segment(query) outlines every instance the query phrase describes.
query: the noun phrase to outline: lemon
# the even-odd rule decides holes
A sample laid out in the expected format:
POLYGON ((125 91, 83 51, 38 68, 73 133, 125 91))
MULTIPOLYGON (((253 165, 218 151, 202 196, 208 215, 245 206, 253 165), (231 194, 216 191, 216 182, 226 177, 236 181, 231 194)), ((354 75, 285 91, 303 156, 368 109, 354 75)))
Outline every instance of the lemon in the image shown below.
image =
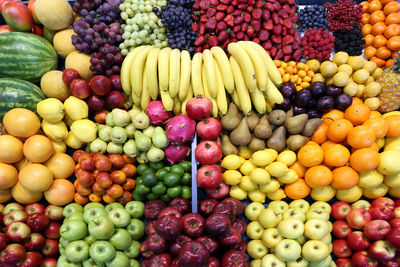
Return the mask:
POLYGON ((392 175, 399 174, 400 172, 400 150, 388 150, 381 153, 380 154, 381 158, 380 163, 378 167, 378 171, 386 175, 392 175))
POLYGON ((260 185, 267 184, 270 182, 270 176, 268 172, 264 169, 260 168, 256 168, 252 170, 250 174, 250 179, 255 183, 260 185))
POLYGON ((280 186, 279 182, 275 179, 271 179, 271 181, 267 184, 261 185, 259 186, 259 190, 265 193, 269 193, 274 192, 280 188, 280 186))
POLYGON ((309 69, 313 71, 314 73, 318 71, 320 67, 320 63, 319 61, 315 59, 310 59, 312 60, 308 60, 306 63, 307 66, 308 64, 309 69))
POLYGON ((251 201, 256 202, 264 203, 266 198, 266 193, 264 193, 257 189, 257 190, 252 191, 248 193, 248 196, 251 201))
POLYGON ((231 185, 237 185, 241 182, 242 176, 242 175, 239 171, 235 170, 228 170, 223 173, 223 180, 226 184, 231 185))
POLYGON ((354 82, 349 82, 344 88, 344 93, 350 96, 355 96, 357 94, 358 90, 358 84, 357 84, 354 82))
POLYGON ((297 157, 296 158, 296 153, 290 150, 283 150, 277 157, 277 161, 279 161, 286 164, 287 166, 291 166, 296 161, 297 157))
POLYGON ((231 154, 233 155, 228 155, 222 159, 221 166, 226 169, 231 170, 239 169, 242 164, 245 160, 245 159, 237 155, 235 155, 231 154))
POLYGON ((354 71, 361 69, 366 61, 360 56, 350 56, 347 63, 348 64, 352 67, 354 71))
POLYGON ((365 105, 367 105, 369 109, 373 111, 378 109, 380 105, 380 101, 378 97, 370 97, 372 98, 367 98, 364 102, 365 105))
POLYGON ((316 188, 311 190, 311 196, 314 200, 321 201, 326 201, 326 202, 330 200, 335 196, 336 190, 332 187, 330 185, 322 187, 318 188, 316 188))
POLYGON ((241 182, 240 181, 239 187, 245 191, 252 191, 257 189, 258 187, 258 185, 254 182, 251 180, 249 176, 243 176, 241 182))
POLYGON ((267 197, 272 200, 276 200, 274 201, 280 200, 286 197, 286 196, 283 189, 281 188, 279 188, 279 189, 273 192, 269 193, 267 193, 267 197))
POLYGON ((354 96, 358 97, 362 97, 365 89, 365 85, 361 84, 358 84, 358 91, 356 95, 354 96))
POLYGON ((381 74, 385 71, 381 68, 377 68, 373 73, 372 76, 374 79, 377 79, 380 75, 381 74))
POLYGON ((256 259, 258 260, 252 260, 250 264, 250 267, 261 267, 261 259, 256 259))
POLYGON ((279 176, 278 178, 279 182, 286 184, 292 183, 296 181, 298 179, 298 175, 297 174, 294 170, 288 169, 288 171, 283 176, 279 176))
POLYGON ((232 186, 230 189, 229 195, 233 198, 240 200, 243 200, 247 198, 247 192, 242 189, 239 186, 235 185, 237 186, 232 186))
POLYGON ((361 187, 357 185, 347 190, 337 190, 336 195, 337 198, 342 201, 349 202, 349 203, 354 202, 360 199, 363 193, 363 191, 361 187))
POLYGON ((372 82, 368 84, 367 83, 366 89, 365 87, 364 94, 368 97, 374 97, 378 95, 381 91, 382 87, 378 82, 372 82))
POLYGON ((384 182, 387 186, 392 187, 399 188, 400 186, 400 174, 395 174, 397 175, 385 175, 384 178, 384 182))
POLYGON ((370 83, 375 81, 375 79, 371 76, 369 76, 369 77, 365 83, 367 85, 370 83))
POLYGON ((313 76, 312 80, 313 84, 315 82, 325 82, 325 78, 323 77, 321 73, 317 73, 313 76))
POLYGON ((240 172, 244 175, 249 175, 251 171, 255 168, 257 167, 249 160, 245 160, 241 166, 240 168, 240 172))
POLYGON ((263 150, 262 151, 258 151, 254 153, 251 157, 251 162, 257 166, 265 166, 269 164, 274 161, 276 157, 274 153, 272 151, 268 150, 269 151, 263 150))
POLYGON ((343 87, 348 84, 349 80, 350 77, 349 77, 348 73, 344 72, 338 72, 334 75, 333 80, 333 84, 340 87, 343 87))
POLYGON ((347 62, 349 58, 349 57, 348 53, 344 52, 341 51, 341 52, 336 53, 333 58, 332 61, 334 63, 338 65, 341 65, 347 63, 347 62))
POLYGON ((323 77, 328 78, 332 77, 336 74, 338 66, 334 63, 329 61, 325 61, 321 64, 320 69, 320 71, 323 76, 323 77))
POLYGON ((342 64, 344 65, 340 65, 338 68, 338 72, 344 72, 348 74, 349 76, 352 75, 353 71, 352 67, 351 66, 347 64, 342 64))
POLYGON ((371 61, 366 61, 368 62, 365 62, 362 68, 368 70, 371 75, 374 73, 377 68, 377 66, 375 62, 371 61))
POLYGON ((363 191, 363 195, 368 198, 373 199, 381 198, 381 197, 385 196, 389 189, 388 185, 382 184, 374 188, 364 188, 363 191))
POLYGON ((279 161, 275 161, 270 164, 265 168, 269 173, 271 176, 278 177, 282 176, 286 174, 288 170, 288 168, 285 163, 283 163, 279 161))
POLYGON ((382 174, 375 170, 372 170, 372 171, 360 173, 360 178, 358 184, 360 186, 364 188, 375 188, 382 184, 384 177, 382 174))
POLYGON ((364 83, 368 80, 369 76, 369 74, 368 70, 364 69, 359 69, 354 73, 352 77, 354 81, 355 82, 359 84, 363 84, 364 83))
POLYGON ((269 153, 273 156, 273 161, 275 161, 278 155, 278 152, 274 149, 270 148, 267 148, 263 150, 269 153))

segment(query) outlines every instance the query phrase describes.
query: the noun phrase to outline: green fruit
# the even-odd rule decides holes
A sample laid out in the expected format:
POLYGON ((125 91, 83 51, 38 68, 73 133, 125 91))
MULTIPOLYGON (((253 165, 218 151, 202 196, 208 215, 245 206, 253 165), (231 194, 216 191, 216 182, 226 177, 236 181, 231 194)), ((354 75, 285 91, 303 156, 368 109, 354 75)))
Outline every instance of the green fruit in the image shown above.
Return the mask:
POLYGON ((164 168, 157 170, 156 175, 160 180, 163 180, 164 178, 168 173, 168 171, 164 168))
POLYGON ((138 193, 143 196, 149 193, 150 193, 150 189, 144 185, 142 184, 140 184, 140 185, 136 187, 138 193))
POLYGON ((190 186, 192 181, 192 179, 191 174, 187 173, 184 173, 184 174, 181 179, 180 182, 181 185, 185 185, 190 186))
POLYGON ((159 199, 159 195, 154 193, 149 193, 148 195, 147 193, 147 198, 149 201, 154 200, 155 200, 159 199))
POLYGON ((183 168, 185 172, 191 172, 191 170, 192 166, 190 162, 186 161, 179 163, 180 164, 177 164, 183 168))
POLYGON ((142 177, 143 179, 143 184, 148 187, 152 187, 153 186, 158 182, 158 178, 157 177, 154 173, 150 172, 145 173, 142 177))
POLYGON ((175 173, 171 173, 173 172, 169 173, 164 177, 164 183, 169 187, 173 187, 178 185, 180 181, 180 175, 175 173))
POLYGON ((146 171, 146 170, 150 169, 149 166, 148 166, 144 164, 140 164, 137 168, 137 174, 138 176, 142 176, 146 171))
POLYGON ((149 167, 155 170, 159 170, 163 168, 164 166, 165 165, 161 162, 149 162, 149 167))
POLYGON ((173 199, 166 193, 164 194, 160 197, 160 201, 161 200, 165 202, 168 203, 173 199))
POLYGON ((176 187, 172 187, 168 188, 167 193, 169 197, 174 198, 180 197, 182 193, 182 187, 180 186, 174 186, 176 187))
POLYGON ((183 167, 182 167, 178 165, 172 165, 170 171, 171 172, 179 174, 181 176, 183 175, 185 171, 184 171, 183 167))
POLYGON ((154 194, 160 195, 164 194, 167 190, 167 188, 163 182, 158 182, 157 184, 152 187, 152 189, 151 189, 154 194))
POLYGON ((192 197, 192 191, 190 187, 186 186, 182 186, 182 190, 181 197, 185 199, 191 199, 192 197))
POLYGON ((133 193, 132 191, 132 196, 133 200, 138 201, 142 201, 144 200, 144 196, 143 196, 137 192, 135 190, 133 193))

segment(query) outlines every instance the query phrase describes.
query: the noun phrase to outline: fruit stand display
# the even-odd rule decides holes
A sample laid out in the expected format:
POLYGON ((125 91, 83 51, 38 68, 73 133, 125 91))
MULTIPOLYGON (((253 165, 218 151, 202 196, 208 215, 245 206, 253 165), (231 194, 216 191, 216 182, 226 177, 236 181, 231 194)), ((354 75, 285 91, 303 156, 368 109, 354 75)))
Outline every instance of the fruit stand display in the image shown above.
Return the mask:
POLYGON ((1 23, 0 38, 0 267, 79 267, 96 266, 119 267, 200 267, 363 266, 400 267, 400 45, 400 3, 393 0, 368 0, 359 4, 351 0, 339 0, 321 5, 300 6, 293 0, 45 0, 0 0, 1 23))

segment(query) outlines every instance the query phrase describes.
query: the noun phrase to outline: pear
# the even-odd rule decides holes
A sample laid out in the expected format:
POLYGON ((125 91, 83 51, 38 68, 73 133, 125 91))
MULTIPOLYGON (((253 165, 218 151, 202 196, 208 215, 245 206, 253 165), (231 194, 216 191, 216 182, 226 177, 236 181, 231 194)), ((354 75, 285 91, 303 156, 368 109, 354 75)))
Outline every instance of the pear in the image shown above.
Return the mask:
POLYGON ((320 126, 323 121, 323 119, 318 118, 314 118, 309 120, 308 120, 304 127, 303 132, 302 130, 302 135, 307 137, 311 137, 316 129, 320 126))
POLYGON ((108 113, 106 116, 106 125, 111 126, 109 127, 114 127, 115 125, 115 124, 112 113, 108 113))
POLYGON ((137 148, 138 151, 147 151, 150 149, 151 145, 151 139, 145 135, 141 132, 140 131, 136 131, 134 135, 135 139, 135 141, 137 148))
POLYGON ((163 150, 154 146, 152 146, 147 153, 147 159, 151 162, 158 162, 164 159, 165 154, 163 150))
POLYGON ((279 152, 285 149, 286 145, 286 130, 284 126, 280 126, 274 131, 272 135, 268 140, 267 144, 268 148, 271 148, 279 152))
POLYGON ((116 126, 112 128, 111 135, 110 134, 111 141, 117 144, 124 144, 127 139, 128 138, 126 130, 122 127, 118 126, 116 126))
POLYGON ((250 143, 251 139, 251 134, 248 127, 247 123, 246 118, 243 118, 240 122, 238 126, 230 133, 230 139, 233 145, 241 145, 246 146, 250 143))
POLYGON ((300 114, 293 117, 286 119, 285 124, 286 130, 291 134, 298 134, 302 132, 308 119, 308 115, 306 114, 300 114))
POLYGON ((253 111, 252 110, 246 118, 247 124, 250 131, 253 131, 254 129, 258 124, 260 119, 257 114, 253 111))
POLYGON ((126 133, 127 131, 128 138, 132 138, 134 137, 134 133, 136 130, 133 124, 134 123, 130 123, 125 127, 126 133))
POLYGON ((154 132, 152 138, 152 142, 154 146, 161 149, 165 148, 168 144, 168 139, 165 132, 162 127, 158 126, 154 129, 154 132))
POLYGON ((107 153, 112 154, 122 154, 123 150, 122 145, 120 144, 116 144, 112 142, 110 142, 109 144, 108 142, 107 149, 107 153))
POLYGON ((63 103, 59 100, 55 98, 48 98, 46 99, 41 101, 37 104, 36 108, 37 112, 41 117, 47 121, 52 122, 56 122, 61 121, 64 117, 65 111, 63 103))
POLYGON ((224 155, 224 156, 231 155, 236 155, 238 154, 238 150, 231 142, 228 135, 223 135, 222 138, 222 144, 221 148, 224 155))
POLYGON ((136 158, 137 162, 140 164, 146 164, 148 161, 147 155, 147 151, 142 151, 141 153, 140 151, 136 158))
POLYGON ((248 147, 251 151, 259 151, 265 149, 265 142, 261 139, 260 139, 256 137, 254 135, 249 144, 248 147))
POLYGON ((222 125, 225 130, 231 131, 237 127, 240 122, 240 117, 239 112, 235 104, 234 103, 230 103, 229 106, 228 111, 226 115, 222 117, 221 122, 222 125))
POLYGON ((152 138, 152 137, 154 133, 155 127, 151 125, 149 126, 141 132, 145 135, 150 138, 152 138))
POLYGON ((142 112, 137 112, 133 118, 132 122, 136 129, 145 129, 150 126, 149 125, 150 123, 149 118, 146 113, 142 112))
POLYGON ((100 138, 96 138, 95 140, 91 142, 89 146, 90 146, 90 150, 95 153, 102 153, 102 154, 106 152, 107 150, 107 143, 101 139, 100 138))
POLYGON ((133 119, 136 114, 142 110, 137 109, 139 108, 135 106, 132 106, 132 109, 128 111, 128 115, 130 116, 131 121, 133 121, 133 119))
POLYGON ((266 114, 262 116, 257 125, 254 129, 254 134, 257 138, 264 139, 265 139, 269 138, 272 134, 272 130, 268 120, 268 115, 266 114))
POLYGON ((292 107, 291 109, 286 112, 286 119, 290 118, 294 116, 294 112, 292 107))
POLYGON ((49 122, 44 119, 41 126, 43 131, 50 140, 59 142, 60 141, 64 140, 67 136, 68 134, 68 130, 64 122, 63 121, 53 122, 49 122))
POLYGON ((306 144, 308 142, 309 138, 306 137, 298 134, 296 135, 291 135, 286 141, 286 142, 288 149, 295 151, 296 151, 306 144))
POLYGON ((286 117, 286 113, 282 110, 275 110, 271 112, 268 117, 270 123, 278 126, 284 124, 286 117))
POLYGON ((112 127, 111 127, 107 125, 106 125, 100 129, 98 133, 99 138, 104 141, 106 142, 110 142, 111 140, 111 135, 112 127))
POLYGON ((73 96, 68 97, 64 102, 64 106, 66 114, 74 121, 80 120, 88 117, 89 111, 88 105, 85 101, 73 96))
POLYGON ((130 117, 127 111, 120 109, 116 108, 114 109, 113 109, 111 113, 112 113, 113 120, 116 126, 119 126, 124 127, 128 125, 131 122, 130 117))
POLYGON ((136 144, 134 139, 129 139, 123 146, 123 151, 127 156, 132 157, 136 157, 137 153, 137 151, 136 144))
POLYGON ((72 132, 81 142, 85 143, 89 143, 96 139, 97 135, 97 128, 96 124, 92 121, 88 119, 83 119, 76 121, 72 124, 70 128, 72 132))

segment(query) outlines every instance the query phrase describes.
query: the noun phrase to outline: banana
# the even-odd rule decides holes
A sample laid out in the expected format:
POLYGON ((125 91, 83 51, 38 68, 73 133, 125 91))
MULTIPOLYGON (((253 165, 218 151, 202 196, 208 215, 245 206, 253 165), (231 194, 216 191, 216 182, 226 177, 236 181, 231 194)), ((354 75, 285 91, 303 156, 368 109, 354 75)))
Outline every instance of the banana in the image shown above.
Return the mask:
POLYGON ((163 103, 164 108, 168 111, 172 111, 173 107, 173 100, 170 95, 168 91, 169 90, 165 91, 160 88, 160 92, 161 99, 163 103))
POLYGON ((166 92, 168 91, 169 79, 169 62, 170 54, 172 50, 168 47, 161 49, 158 58, 158 77, 160 93, 162 91, 166 92))
POLYGON ((271 102, 268 98, 265 98, 266 103, 267 107, 267 113, 268 113, 272 112, 273 108, 274 108, 275 104, 271 102))
POLYGON ((234 80, 232 70, 227 56, 223 49, 217 46, 210 48, 211 53, 213 54, 214 58, 217 62, 226 90, 231 94, 234 92, 235 88, 234 80))
POLYGON ((158 57, 160 52, 160 48, 153 48, 149 53, 147 57, 146 65, 145 70, 145 77, 147 86, 148 94, 154 100, 156 100, 158 96, 158 92, 159 90, 157 73, 158 57))
POLYGON ((179 90, 180 76, 180 53, 179 49, 173 49, 171 52, 170 56, 169 67, 169 92, 172 98, 173 98, 177 95, 179 90))
POLYGON ((226 114, 228 106, 227 101, 223 79, 220 70, 216 61, 214 57, 214 63, 216 77, 217 95, 216 100, 218 109, 221 114, 224 115, 226 114))
POLYGON ((233 56, 230 57, 230 62, 234 76, 236 88, 236 90, 242 112, 246 115, 250 112, 252 107, 251 100, 249 95, 249 91, 247 90, 243 75, 239 64, 233 56))
POLYGON ((189 88, 188 93, 185 98, 182 102, 182 104, 181 109, 182 113, 186 114, 186 105, 188 101, 192 98, 193 98, 193 91, 192 86, 193 85, 189 84, 189 88))
POLYGON ((232 100, 234 104, 238 107, 239 110, 241 110, 240 103, 237 92, 235 89, 234 91, 231 95, 232 100))
MULTIPOLYGON (((215 98, 211 96, 210 92, 209 92, 207 83, 204 83, 203 88, 204 86, 204 93, 205 97, 209 98, 211 101, 213 105, 212 114, 215 117, 219 116, 218 115, 218 109, 217 104, 215 98)), ((205 80, 206 78, 206 72, 203 64, 202 73, 201 71, 202 79, 205 80)))
POLYGON ((202 80, 202 53, 196 53, 193 57, 192 61, 191 74, 191 83, 194 96, 200 95, 204 96, 204 90, 202 80))
POLYGON ((265 98, 262 92, 258 89, 257 90, 251 93, 250 93, 252 101, 253 104, 258 113, 263 114, 266 112, 266 103, 265 98))
MULTIPOLYGON (((140 100, 142 110, 146 110, 147 107, 151 100, 151 97, 150 97, 148 88, 146 76, 146 72, 143 72, 143 81, 141 97, 141 102, 140 100)), ((147 62, 146 65, 147 67, 147 62)))
POLYGON ((148 54, 153 48, 149 46, 145 46, 138 51, 132 63, 130 78, 132 90, 132 94, 134 93, 138 96, 142 95, 141 94, 143 82, 143 75, 144 65, 148 54))
POLYGON ((266 92, 266 97, 273 103, 279 104, 282 103, 283 99, 283 97, 282 95, 273 82, 268 82, 268 84, 266 92))
POLYGON ((266 100, 266 111, 267 113, 271 113, 273 109, 273 108, 266 100))
POLYGON ((207 82, 207 87, 209 92, 211 96, 215 98, 217 96, 217 92, 216 77, 215 72, 214 61, 213 56, 209 49, 205 49, 203 52, 203 67, 205 71, 206 76, 206 80, 203 79, 203 83, 207 82))
POLYGON ((128 53, 123 62, 121 68, 121 76, 120 74, 121 84, 122 88, 125 94, 129 96, 131 93, 130 73, 132 67, 132 63, 138 50, 140 49, 140 47, 134 49, 128 53))
MULTIPOLYGON (((257 88, 257 84, 256 75, 253 64, 250 58, 247 54, 246 52, 239 44, 235 43, 230 43, 228 46, 228 50, 231 55, 231 59, 233 56, 237 63, 238 63, 245 82, 245 84, 249 91, 252 92, 256 90, 257 88)), ((236 75, 235 71, 233 69, 233 74, 236 75)), ((235 79, 235 85, 236 83, 236 77, 234 77, 235 79)), ((231 65, 232 67, 232 63, 231 61, 231 65)))
POLYGON ((253 64, 255 70, 257 83, 259 90, 264 91, 267 89, 268 78, 268 74, 266 62, 264 61, 262 56, 257 49, 255 49, 249 45, 248 46, 248 42, 242 41, 238 42, 238 43, 246 52, 250 58, 253 64))
POLYGON ((181 114, 181 102, 178 97, 177 95, 173 100, 174 101, 173 110, 173 114, 176 116, 180 114, 181 114))
POLYGON ((185 50, 184 50, 182 51, 181 52, 181 64, 180 69, 181 67, 180 73, 179 94, 178 92, 179 100, 183 101, 188 93, 189 89, 191 70, 191 58, 189 52, 185 50))
POLYGON ((272 82, 276 85, 280 85, 282 82, 282 78, 277 67, 275 65, 273 61, 270 56, 263 47, 258 44, 254 42, 247 41, 248 44, 259 51, 262 56, 264 61, 266 62, 268 73, 268 75, 272 82))
POLYGON ((136 107, 140 107, 141 105, 141 97, 136 95, 137 94, 133 93, 130 96, 131 101, 133 101, 133 102, 136 107))
POLYGON ((392 112, 385 113, 381 116, 384 118, 386 118, 393 115, 400 115, 400 111, 390 111, 392 112))

